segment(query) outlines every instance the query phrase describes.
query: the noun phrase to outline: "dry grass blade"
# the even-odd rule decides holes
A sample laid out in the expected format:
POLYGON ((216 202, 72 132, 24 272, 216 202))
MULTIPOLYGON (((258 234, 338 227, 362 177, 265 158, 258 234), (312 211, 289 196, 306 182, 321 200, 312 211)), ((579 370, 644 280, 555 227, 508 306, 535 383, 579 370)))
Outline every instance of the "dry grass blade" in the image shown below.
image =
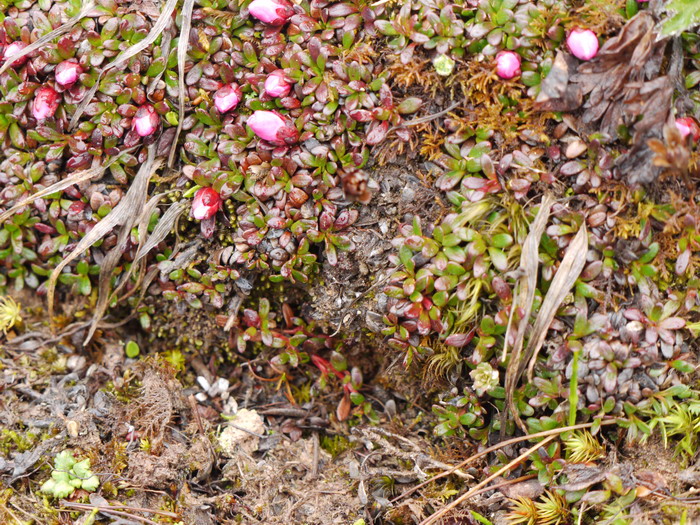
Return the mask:
POLYGON ((178 0, 168 0, 168 1, 155 24, 145 39, 123 51, 110 63, 101 71, 95 84, 85 96, 77 108, 69 124, 69 130, 74 127, 99 88, 101 78, 106 72, 123 64, 133 57, 147 49, 160 35, 168 24, 177 4, 178 0))
MULTIPOLYGON (((160 44, 161 56, 169 56, 170 45, 172 40, 172 36, 171 34, 170 27, 166 25, 166 30, 163 31, 160 44)), ((147 90, 147 95, 150 97, 158 86, 159 82, 167 70, 168 69, 164 69, 164 70, 150 78, 147 90)))
POLYGON ((95 7, 95 3, 91 1, 85 4, 77 15, 70 19, 66 23, 45 35, 13 55, 4 58, 5 64, 0 69, 0 74, 4 73, 15 61, 29 54, 34 51, 43 47, 54 39, 69 31, 77 23, 83 18, 95 7))
MULTIPOLYGON (((169 208, 168 212, 160 219, 154 231, 154 235, 149 236, 148 231, 150 220, 159 202, 168 192, 164 192, 153 196, 144 207, 139 216, 138 233, 139 244, 137 248, 137 253, 128 270, 120 279, 120 283, 113 291, 108 302, 122 301, 135 293, 139 288, 144 279, 145 267, 143 259, 151 249, 167 236, 181 211, 178 206, 182 203, 177 203, 169 208), (117 296, 130 280, 135 270, 138 270, 138 276, 131 290, 117 300, 117 296), (173 209, 177 213, 172 213, 173 209)), ((107 288, 103 292, 107 294, 107 288)))
MULTIPOLYGON (((139 213, 136 219, 138 222, 138 235, 139 243, 137 252, 145 242, 148 235, 148 226, 150 222, 150 218, 154 212, 160 200, 166 193, 161 193, 152 197, 146 204, 139 213)), ((129 281, 135 270, 139 269, 139 276, 135 285, 135 289, 142 280, 144 271, 143 265, 135 258, 126 273, 121 276, 120 283, 110 295, 109 303, 129 281)), ((135 225, 135 221, 125 223, 122 227, 117 245, 117 247, 122 248, 122 242, 126 243, 126 236, 124 232, 130 232, 135 225)), ((107 295, 109 291, 109 279, 103 284, 100 280, 100 298, 107 295)), ((114 252, 114 265, 118 264, 119 254, 123 251, 121 250, 112 250, 105 260, 109 260, 110 265, 113 261, 109 258, 114 252)), ((114 268, 108 268, 105 271, 108 278, 114 268)), ((125 298, 132 294, 135 290, 126 294, 125 298)), ((104 262, 101 268, 106 268, 106 264, 104 262)))
POLYGON ((49 313, 49 318, 53 319, 53 307, 56 283, 61 272, 64 268, 98 241, 108 234, 114 227, 127 221, 133 212, 132 206, 139 198, 143 199, 146 194, 146 188, 154 163, 152 152, 154 148, 150 148, 148 161, 142 165, 127 193, 117 206, 91 230, 83 237, 74 250, 61 261, 51 274, 47 286, 47 294, 49 313))
POLYGON ((420 523, 420 525, 429 525, 436 522, 443 517, 450 511, 458 506, 494 479, 516 466, 530 455, 539 449, 555 439, 558 435, 552 435, 528 449, 516 458, 500 469, 473 487, 468 491, 420 523))
MULTIPOLYGON (((116 221, 121 227, 116 245, 110 251, 105 257, 100 267, 98 297, 94 312, 91 326, 83 344, 87 344, 97 328, 97 324, 104 314, 109 303, 110 294, 109 290, 112 274, 121 259, 128 242, 133 227, 140 221, 147 221, 161 196, 154 197, 150 202, 155 202, 150 212, 145 201, 147 194, 148 184, 152 175, 162 165, 162 160, 154 160, 155 154, 155 146, 150 146, 148 159, 136 176, 125 196, 106 218, 117 215, 116 221), (144 219, 145 214, 149 217, 144 219)), ((123 284, 127 281, 136 265, 132 264, 132 269, 122 279, 123 284)), ((91 232, 101 226, 101 221, 91 232)))
MULTIPOLYGON (((513 394, 519 378, 518 372, 526 329, 528 325, 536 289, 539 264, 539 243, 546 226, 555 199, 547 193, 541 202, 540 207, 523 245, 519 269, 520 275, 516 285, 517 291, 514 297, 504 342, 503 360, 506 359, 508 350, 507 346, 510 339, 513 326, 515 311, 522 309, 523 315, 515 329, 515 338, 511 358, 506 370, 505 387, 508 412, 514 415, 520 426, 522 427, 513 399, 513 394)), ((501 427, 505 430, 505 424, 501 427)))
POLYGON ((173 166, 179 135, 182 129, 184 117, 185 91, 185 65, 189 40, 194 0, 185 0, 182 9, 182 21, 180 37, 178 43, 177 53, 178 61, 178 124, 169 155, 168 162, 169 167, 173 166))
POLYGON ((0 224, 4 223, 7 219, 24 207, 31 204, 38 199, 56 192, 61 191, 71 186, 100 176, 115 162, 116 162, 121 154, 114 157, 107 163, 97 167, 77 172, 56 183, 33 194, 23 199, 0 215, 0 224))
POLYGON ((525 353, 525 357, 519 365, 518 379, 522 373, 525 364, 529 359, 528 374, 529 381, 532 382, 534 368, 538 354, 544 342, 549 327, 560 305, 580 275, 586 263, 586 255, 588 248, 588 238, 587 229, 584 223, 570 244, 544 299, 533 328, 525 353))
POLYGON ((176 222, 185 210, 187 206, 187 200, 181 200, 171 205, 157 223, 151 235, 147 238, 145 243, 138 250, 135 258, 135 262, 139 260, 149 253, 155 246, 165 239, 172 230, 176 222))
MULTIPOLYGON (((454 473, 459 469, 463 468, 473 463, 478 459, 503 448, 524 441, 537 439, 554 435, 558 435, 566 432, 590 428, 599 421, 588 423, 582 423, 575 425, 540 432, 528 435, 512 438, 491 446, 469 457, 458 464, 453 466, 449 469, 434 476, 407 490, 392 500, 391 503, 395 503, 426 486, 430 483, 454 473)), ((620 419, 613 419, 600 421, 601 426, 616 424, 620 419)))

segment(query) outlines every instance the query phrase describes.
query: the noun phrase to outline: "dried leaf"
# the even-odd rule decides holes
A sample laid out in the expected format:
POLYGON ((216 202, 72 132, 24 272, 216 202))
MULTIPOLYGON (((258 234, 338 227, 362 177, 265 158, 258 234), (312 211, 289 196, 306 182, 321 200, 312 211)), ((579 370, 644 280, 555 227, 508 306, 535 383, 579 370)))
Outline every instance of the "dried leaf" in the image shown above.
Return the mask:
POLYGON ((508 342, 512 336, 514 313, 522 308, 523 314, 515 330, 515 338, 511 358, 506 371, 505 387, 508 412, 513 415, 520 426, 524 428, 513 400, 513 396, 520 374, 516 374, 521 357, 526 327, 528 326, 536 289, 539 260, 539 243, 546 226, 555 199, 549 194, 545 194, 537 214, 531 226, 522 248, 519 270, 520 275, 516 284, 516 289, 506 332, 502 360, 505 361, 508 351, 508 342))
MULTIPOLYGON (((148 194, 148 184, 151 177, 162 164, 162 160, 155 160, 155 145, 148 148, 148 159, 142 166, 125 195, 116 207, 85 236, 74 252, 69 255, 70 259, 84 241, 108 219, 113 217, 112 225, 98 233, 98 237, 88 244, 83 251, 105 235, 117 224, 121 226, 116 245, 106 255, 100 267, 98 300, 95 307, 91 326, 85 339, 84 344, 88 343, 97 328, 97 324, 103 316, 109 304, 111 279, 113 272, 121 259, 128 243, 132 228, 147 214, 146 223, 150 219, 151 211, 144 212, 146 198, 148 194)), ((123 284, 127 281, 135 265, 132 265, 132 270, 122 279, 123 284)), ((150 200, 157 203, 161 196, 156 196, 150 200)), ((52 298, 49 296, 49 304, 51 308, 52 298)), ((56 269, 50 278, 53 279, 56 269)))
POLYGON ((569 81, 571 77, 577 70, 578 62, 572 55, 559 51, 556 56, 551 69, 547 76, 542 80, 540 92, 536 98, 534 106, 537 111, 572 111, 579 108, 583 101, 583 96, 581 87, 576 84, 571 84, 569 81))
POLYGON ((617 159, 616 164, 623 173, 627 173, 630 183, 646 183, 655 180, 662 170, 652 163, 652 155, 647 143, 650 139, 661 138, 661 131, 670 114, 673 92, 673 83, 668 75, 660 76, 666 43, 657 41, 652 14, 645 10, 630 19, 617 35, 607 41, 594 59, 579 66, 576 74, 572 76, 571 82, 580 86, 583 93, 588 95, 580 123, 585 132, 601 132, 616 140, 620 130, 626 128, 632 133, 631 148, 617 159))
POLYGON ((136 262, 148 254, 158 244, 163 241, 172 230, 176 222, 188 206, 188 200, 183 199, 171 205, 159 220, 150 236, 148 236, 147 240, 139 249, 135 257, 136 262))
POLYGON ((44 47, 54 39, 71 30, 71 28, 89 13, 95 6, 94 1, 89 1, 84 5, 79 13, 64 24, 56 29, 48 33, 23 49, 17 53, 5 58, 5 64, 0 69, 0 74, 4 73, 15 61, 31 53, 36 50, 44 47))
POLYGON ((337 407, 336 411, 336 415, 339 421, 345 421, 349 417, 352 405, 349 394, 345 393, 343 397, 340 401, 337 407))
POLYGON ((587 229, 584 223, 570 244, 545 297, 543 301, 531 333, 525 353, 525 357, 519 365, 518 378, 521 374, 526 361, 530 361, 528 369, 528 380, 532 382, 534 368, 538 354, 546 337, 550 325, 556 314, 557 310, 566 296, 574 285, 584 268, 586 261, 586 254, 588 250, 588 238, 587 229))
POLYGON ((184 118, 185 92, 185 66, 190 33, 194 0, 184 0, 183 6, 181 12, 182 20, 180 36, 178 43, 177 53, 178 61, 178 124, 173 142, 172 143, 168 159, 168 166, 172 168, 174 161, 178 138, 183 126, 184 118))
POLYGON ((101 71, 95 84, 88 92, 76 109, 75 113, 72 118, 69 125, 69 129, 74 128, 83 113, 92 100, 100 85, 100 81, 104 74, 110 70, 124 64, 130 59, 147 49, 160 35, 170 21, 173 12, 179 0, 168 0, 162 11, 160 16, 147 36, 136 44, 123 51, 101 71))
POLYGON ((14 215, 17 211, 43 197, 65 189, 75 184, 100 177, 111 165, 119 159, 122 154, 132 150, 131 148, 110 159, 108 162, 100 166, 86 170, 79 171, 59 181, 54 184, 35 193, 23 199, 0 215, 0 224, 4 223, 8 218, 14 215))
POLYGON ((91 230, 84 236, 72 252, 65 257, 56 267, 49 278, 47 286, 47 296, 49 307, 49 318, 53 319, 53 307, 56 283, 59 275, 64 268, 88 249, 96 242, 108 234, 116 226, 124 223, 132 216, 134 204, 140 199, 145 198, 148 181, 152 172, 154 161, 150 147, 149 152, 149 159, 142 166, 131 185, 127 193, 117 206, 91 230))
POLYGON ((586 489, 605 480, 606 476, 606 471, 599 467, 584 463, 578 464, 566 464, 562 473, 566 475, 568 480, 567 483, 559 485, 556 488, 568 491, 577 491, 586 489))

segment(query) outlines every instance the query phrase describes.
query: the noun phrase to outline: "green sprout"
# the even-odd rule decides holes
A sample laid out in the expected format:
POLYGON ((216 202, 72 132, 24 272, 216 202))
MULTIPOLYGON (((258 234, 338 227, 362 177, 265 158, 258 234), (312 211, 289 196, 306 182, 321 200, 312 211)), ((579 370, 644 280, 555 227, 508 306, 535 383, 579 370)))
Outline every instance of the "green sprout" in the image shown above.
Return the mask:
POLYGON ((54 463, 54 469, 51 474, 51 478, 42 485, 41 490, 44 493, 59 499, 69 497, 77 489, 82 489, 93 493, 99 486, 99 477, 90 471, 90 459, 85 459, 78 462, 74 457, 72 452, 64 450, 55 456, 54 463))

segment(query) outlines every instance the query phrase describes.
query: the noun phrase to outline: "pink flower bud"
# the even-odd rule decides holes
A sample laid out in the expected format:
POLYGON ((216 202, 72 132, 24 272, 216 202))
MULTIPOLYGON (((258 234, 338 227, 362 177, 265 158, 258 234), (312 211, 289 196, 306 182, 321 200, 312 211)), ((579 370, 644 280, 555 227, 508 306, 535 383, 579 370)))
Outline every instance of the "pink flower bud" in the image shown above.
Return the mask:
POLYGON ((267 77, 264 84, 264 89, 266 94, 272 97, 284 97, 291 91, 291 85, 283 70, 276 70, 267 77))
POLYGON ((258 137, 269 142, 274 145, 292 144, 297 142, 298 138, 298 133, 292 121, 273 111, 257 110, 248 118, 247 123, 258 137))
POLYGON ((684 117, 675 119, 675 124, 682 137, 685 139, 688 135, 692 135, 693 141, 697 142, 700 138, 700 127, 695 119, 691 117, 684 117))
POLYGON ((151 135, 155 132, 160 122, 160 118, 151 104, 143 104, 137 111, 132 121, 133 126, 139 136, 144 137, 151 135))
POLYGON ((192 216, 198 220, 204 220, 213 217, 222 206, 222 200, 218 192, 209 187, 203 187, 196 192, 192 203, 192 216))
MULTIPOLYGON (((4 52, 3 58, 6 60, 15 54, 23 50, 27 46, 24 42, 20 41, 16 41, 8 45, 4 52)), ((28 59, 27 55, 13 61, 11 67, 15 68, 20 66, 24 64, 28 59)))
POLYGON ((508 80, 520 75, 521 71, 520 67, 521 63, 521 58, 517 53, 510 51, 501 51, 496 56, 496 70, 497 74, 500 78, 508 80))
POLYGON ((34 94, 34 99, 32 109, 32 115, 37 120, 43 120, 52 117, 55 113, 59 105, 58 94, 53 88, 46 86, 42 86, 37 89, 34 94))
POLYGON ((287 0, 254 0, 248 7, 250 14, 265 23, 273 25, 283 25, 294 13, 292 6, 287 0))
POLYGON ((567 45, 571 53, 578 59, 586 61, 590 60, 596 56, 598 51, 599 45, 597 37, 593 31, 586 29, 582 29, 576 28, 570 32, 567 38, 567 45))
POLYGON ((217 109, 221 113, 225 113, 233 109, 235 109, 242 99, 242 92, 240 88, 237 84, 228 84, 217 91, 214 96, 214 103, 217 109))
POLYGON ((63 87, 68 87, 75 83, 83 71, 83 69, 76 61, 66 60, 57 65, 54 72, 55 74, 55 79, 58 84, 63 87))

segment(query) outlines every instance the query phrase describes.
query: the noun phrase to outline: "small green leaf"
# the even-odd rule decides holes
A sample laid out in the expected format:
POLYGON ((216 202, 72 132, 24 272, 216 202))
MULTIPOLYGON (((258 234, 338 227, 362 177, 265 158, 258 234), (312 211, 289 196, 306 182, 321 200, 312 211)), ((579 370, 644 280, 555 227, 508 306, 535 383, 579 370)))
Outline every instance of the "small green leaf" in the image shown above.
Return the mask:
POLYGON ((97 475, 93 475, 87 479, 82 481, 82 488, 89 492, 94 492, 98 488, 99 484, 99 479, 97 475))
POLYGON ((127 342, 127 343, 125 347, 125 352, 128 358, 135 358, 140 354, 140 350, 139 346, 134 340, 127 342))
POLYGON ((670 16, 661 22, 661 34, 666 37, 678 35, 682 32, 692 28, 700 23, 700 0, 672 0, 666 4, 665 9, 666 13, 670 16))
POLYGON ((55 470, 59 471, 66 472, 70 471, 76 461, 70 451, 64 450, 56 455, 54 460, 55 470))

